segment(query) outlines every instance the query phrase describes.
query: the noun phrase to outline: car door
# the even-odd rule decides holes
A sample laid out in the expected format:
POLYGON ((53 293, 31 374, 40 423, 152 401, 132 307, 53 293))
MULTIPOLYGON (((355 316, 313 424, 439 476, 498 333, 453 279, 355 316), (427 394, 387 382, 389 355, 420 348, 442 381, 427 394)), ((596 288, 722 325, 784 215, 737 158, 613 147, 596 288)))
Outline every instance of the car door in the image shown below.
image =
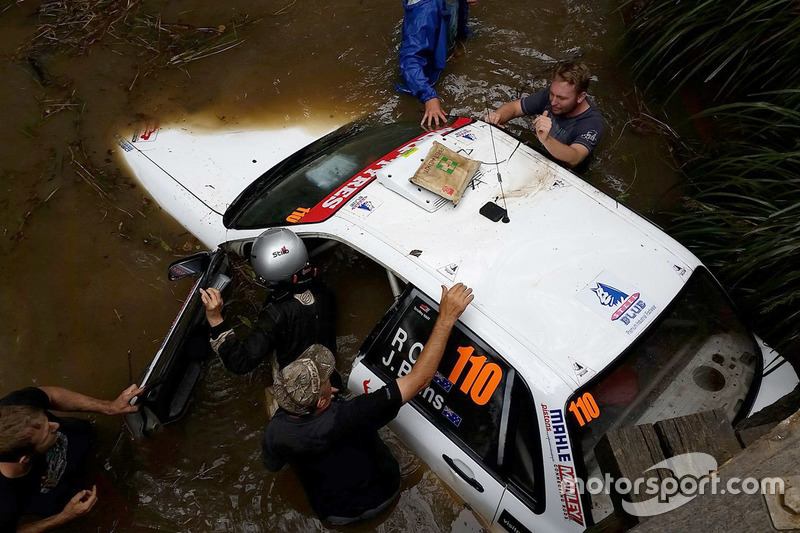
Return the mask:
MULTIPOLYGON (((488 523, 492 522, 505 490, 503 467, 506 450, 505 435, 509 421, 514 371, 492 349, 459 321, 453 329, 441 363, 431 384, 403 408, 391 427, 420 457, 488 523)), ((350 389, 359 392, 367 392, 410 372, 431 332, 438 313, 438 304, 410 284, 404 293, 367 339, 361 349, 361 358, 350 376, 350 389)))
POLYGON ((196 280, 186 300, 152 360, 143 373, 138 383, 146 388, 143 394, 134 399, 133 404, 141 406, 138 412, 126 415, 126 424, 134 436, 149 436, 162 425, 171 423, 180 418, 186 411, 193 391, 200 378, 202 368, 210 353, 209 327, 205 318, 205 312, 199 292, 200 288, 215 287, 223 291, 230 285, 230 279, 227 275, 229 263, 226 253, 220 248, 212 253, 202 252, 174 262, 169 268, 168 276, 171 281, 189 276, 197 276, 196 280))

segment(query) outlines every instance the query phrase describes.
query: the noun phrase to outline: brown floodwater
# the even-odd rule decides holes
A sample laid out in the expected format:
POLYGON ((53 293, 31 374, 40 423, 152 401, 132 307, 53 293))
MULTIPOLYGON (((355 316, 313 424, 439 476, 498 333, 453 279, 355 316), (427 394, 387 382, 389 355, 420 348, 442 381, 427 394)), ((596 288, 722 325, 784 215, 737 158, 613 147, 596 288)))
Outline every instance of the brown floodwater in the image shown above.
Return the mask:
MULTIPOLYGON (((155 352, 188 291, 189 284, 166 282, 166 265, 201 245, 154 203, 116 158, 114 134, 142 121, 198 123, 210 129, 274 128, 290 124, 323 131, 368 114, 381 121, 421 118, 421 103, 393 92, 402 8, 399 0, 342 0, 328 4, 282 0, 99 0, 0 2, 0 108, 4 127, 0 131, 0 296, 0 395, 27 385, 55 385, 110 399, 139 376, 155 352), (58 6, 72 6, 72 24, 58 18, 58 6)), ((187 416, 150 441, 133 442, 116 419, 96 417, 99 436, 97 467, 100 501, 92 514, 66 528, 71 531, 321 531, 329 529, 315 518, 292 471, 269 474, 259 463, 259 439, 264 424, 263 369, 245 377, 230 375, 214 360, 208 366, 187 416)), ((679 179, 666 141, 651 134, 638 93, 620 59, 621 18, 615 2, 480 0, 471 13, 473 36, 460 45, 437 88, 449 112, 472 116, 543 86, 554 60, 581 57, 598 77, 589 91, 608 121, 605 137, 585 179, 657 221, 674 196, 679 179)), ((400 460, 404 475, 402 495, 390 513, 353 531, 474 531, 475 519, 433 474, 387 432, 386 436, 400 460)), ((382 271, 365 259, 334 250, 321 258, 322 273, 340 297, 339 353, 349 359, 392 299, 382 271)), ((532 140, 523 119, 511 129, 532 140)))

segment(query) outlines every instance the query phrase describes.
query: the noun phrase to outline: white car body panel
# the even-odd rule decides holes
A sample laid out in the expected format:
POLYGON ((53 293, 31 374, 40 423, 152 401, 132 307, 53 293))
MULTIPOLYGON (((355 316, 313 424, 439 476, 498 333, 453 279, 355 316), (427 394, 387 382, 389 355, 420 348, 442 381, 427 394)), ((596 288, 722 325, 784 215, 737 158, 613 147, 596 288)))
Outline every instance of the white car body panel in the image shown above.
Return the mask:
MULTIPOLYGON (((556 469, 574 469, 570 447, 555 449, 552 430, 544 421, 544 410, 563 410, 570 395, 624 352, 667 307, 701 263, 693 254, 652 224, 504 132, 477 121, 443 137, 441 130, 427 134, 404 147, 402 154, 377 162, 365 176, 378 178, 359 189, 340 188, 325 200, 337 205, 322 222, 285 224, 301 236, 327 238, 343 242, 380 264, 438 302, 441 286, 462 282, 474 289, 476 298, 459 320, 498 352, 527 381, 536 404, 543 452, 547 507, 542 514, 535 514, 465 456, 455 456, 471 469, 487 491, 479 497, 441 458, 444 449, 455 455, 459 450, 411 405, 405 405, 391 427, 457 492, 499 531, 505 531, 496 522, 502 509, 507 509, 534 531, 582 531, 586 522, 581 502, 568 518, 568 504, 557 488, 556 469), (395 191, 409 190, 407 182, 435 140, 482 163, 479 175, 457 205, 442 201, 429 210, 418 206, 431 196, 421 193, 412 201, 395 191), (609 319, 597 305, 599 294, 593 291, 603 280, 611 280, 647 304, 628 326, 609 319), (493 222, 478 213, 482 205, 504 196, 510 223, 493 222), (576 372, 576 362, 590 372, 576 372), (502 175, 502 193, 496 171, 502 175)), ((119 140, 125 160, 139 180, 164 208, 211 249, 222 242, 255 237, 264 229, 225 230, 221 215, 239 193, 266 170, 313 139, 301 130, 200 135, 164 128, 151 142, 119 140)), ((766 404, 793 387, 799 379, 787 364, 763 381, 756 405, 766 404)), ((362 364, 355 363, 351 376, 351 389, 360 394, 363 380, 381 380, 362 364)))

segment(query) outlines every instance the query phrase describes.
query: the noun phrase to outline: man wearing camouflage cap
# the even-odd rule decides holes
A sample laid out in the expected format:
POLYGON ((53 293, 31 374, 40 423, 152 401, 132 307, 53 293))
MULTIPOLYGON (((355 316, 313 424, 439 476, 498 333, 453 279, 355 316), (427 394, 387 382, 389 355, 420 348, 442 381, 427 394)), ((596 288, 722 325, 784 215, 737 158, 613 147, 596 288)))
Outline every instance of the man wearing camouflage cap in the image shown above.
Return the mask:
POLYGON ((448 290, 443 286, 439 314, 431 334, 411 372, 375 391, 348 401, 334 400, 333 396, 338 390, 332 387, 329 378, 334 369, 335 361, 330 351, 322 345, 312 345, 296 360, 280 371, 275 363, 273 369, 275 396, 280 408, 267 426, 262 446, 264 464, 270 471, 279 471, 287 462, 293 467, 305 489, 312 507, 319 517, 338 525, 374 518, 392 504, 400 489, 400 472, 398 463, 378 435, 377 430, 395 418, 400 408, 429 384, 440 362, 452 328, 473 298, 471 289, 459 283, 448 290))

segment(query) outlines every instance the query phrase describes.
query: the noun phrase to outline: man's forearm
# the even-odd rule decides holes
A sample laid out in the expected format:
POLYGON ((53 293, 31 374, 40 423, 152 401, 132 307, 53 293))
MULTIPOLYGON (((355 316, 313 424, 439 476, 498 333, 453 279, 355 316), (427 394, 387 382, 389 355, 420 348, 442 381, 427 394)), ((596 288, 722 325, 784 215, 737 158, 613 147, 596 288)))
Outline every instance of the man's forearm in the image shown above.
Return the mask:
POLYGON ((403 402, 407 402, 426 386, 430 383, 441 361, 450 334, 455 322, 439 317, 436 322, 428 341, 425 345, 410 373, 398 380, 403 402))
POLYGON ((47 394, 50 400, 51 409, 58 411, 66 411, 93 412, 105 414, 110 414, 112 402, 91 397, 72 391, 58 387, 38 387, 47 394))
POLYGON ((16 533, 39 533, 44 532, 65 524, 72 520, 60 513, 53 516, 34 522, 19 525, 16 529, 16 533))
POLYGON ((551 136, 547 136, 549 137, 542 143, 549 153, 555 158, 565 163, 571 167, 573 167, 581 163, 588 153, 584 153, 580 150, 572 146, 563 143, 551 136))
POLYGON ((499 124, 504 124, 510 120, 523 116, 523 113, 520 100, 516 100, 502 105, 496 112, 500 117, 499 124))

